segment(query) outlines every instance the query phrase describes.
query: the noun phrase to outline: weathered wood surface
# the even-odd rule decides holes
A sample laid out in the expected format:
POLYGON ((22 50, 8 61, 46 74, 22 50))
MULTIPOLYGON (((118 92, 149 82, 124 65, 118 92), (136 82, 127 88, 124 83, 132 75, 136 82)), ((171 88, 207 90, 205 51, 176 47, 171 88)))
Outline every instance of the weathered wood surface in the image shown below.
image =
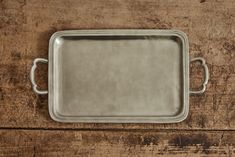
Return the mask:
POLYGON ((222 157, 231 157, 235 155, 235 137, 231 131, 208 132, 200 131, 196 132, 188 131, 184 131, 180 133, 167 131, 163 132, 154 131, 154 132, 149 131, 145 132, 141 131, 137 132, 128 131, 128 132, 119 131, 115 132, 105 131, 67 131, 23 130, 0 130, 0 140, 2 141, 0 144, 0 156, 6 157, 9 156, 46 156, 50 157, 57 156, 68 156, 95 157, 99 156, 106 157, 116 157, 120 156, 125 157, 129 156, 144 157, 166 156, 171 157, 197 157, 201 156, 222 157))
MULTIPOLYGON (((0 0, 0 156, 104 156, 182 156, 235 156, 235 4, 233 0, 190 0, 186 1, 176 0, 101 0, 81 0, 0 0), (204 95, 190 97, 190 109, 189 116, 184 122, 176 124, 75 124, 64 124, 55 122, 50 119, 47 107, 48 103, 47 96, 38 96, 32 92, 31 85, 28 78, 33 59, 37 57, 47 58, 48 40, 55 31, 69 29, 99 29, 102 28, 147 28, 180 29, 188 34, 190 45, 190 57, 203 56, 208 62, 210 73, 210 79, 207 91, 204 95)), ((202 77, 202 67, 194 64, 191 69, 191 86, 196 88, 200 85, 202 77)), ((47 68, 44 64, 37 72, 37 81, 43 89, 47 87, 47 68)))
MULTIPOLYGON (((140 0, 136 1, 126 0, 110 1, 112 0, 96 0, 92 1, 78 0, 49 0, 1 0, 0 3, 0 115, 0 127, 5 128, 55 128, 108 129, 174 129, 235 130, 235 17, 235 6, 233 0, 206 0, 202 1, 196 0, 184 1, 178 0, 174 1, 168 0, 140 0), (28 76, 34 58, 39 57, 43 57, 47 58, 48 52, 48 41, 53 32, 60 30, 71 29, 98 29, 101 28, 149 28, 180 29, 188 34, 190 45, 190 57, 201 56, 205 58, 209 66, 210 74, 210 79, 207 91, 204 95, 196 96, 190 96, 190 110, 188 118, 183 123, 173 124, 69 124, 63 124, 52 121, 49 116, 47 106, 47 96, 38 96, 32 92, 31 85, 28 76)), ((202 74, 201 66, 193 65, 191 71, 191 86, 196 87, 200 85, 202 74)), ((37 80, 41 87, 46 89, 47 81, 47 68, 42 66, 38 72, 37 80)))

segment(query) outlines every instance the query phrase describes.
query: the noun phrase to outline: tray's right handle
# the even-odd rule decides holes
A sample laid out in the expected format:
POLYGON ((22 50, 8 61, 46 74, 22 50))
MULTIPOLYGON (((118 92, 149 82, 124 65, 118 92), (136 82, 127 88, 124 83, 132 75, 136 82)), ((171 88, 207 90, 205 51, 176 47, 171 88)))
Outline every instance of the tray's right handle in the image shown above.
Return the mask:
POLYGON ((33 62, 33 66, 31 68, 30 74, 30 78, 32 85, 33 91, 38 94, 46 94, 49 92, 46 90, 39 90, 37 89, 37 85, 35 81, 35 71, 37 67, 37 63, 41 62, 42 63, 48 63, 48 60, 43 58, 36 58, 33 62))
POLYGON ((203 64, 204 70, 204 81, 202 85, 202 89, 197 91, 190 91, 190 94, 201 94, 205 92, 207 84, 208 84, 209 76, 209 72, 208 67, 206 63, 204 58, 200 57, 196 57, 198 58, 194 58, 189 62, 193 62, 197 61, 201 62, 202 66, 203 64))

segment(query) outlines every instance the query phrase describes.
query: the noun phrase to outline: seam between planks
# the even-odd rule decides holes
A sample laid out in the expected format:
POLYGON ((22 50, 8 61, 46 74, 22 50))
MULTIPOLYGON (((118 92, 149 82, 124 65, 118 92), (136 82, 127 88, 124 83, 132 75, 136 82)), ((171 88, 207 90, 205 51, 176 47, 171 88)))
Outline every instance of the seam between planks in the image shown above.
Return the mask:
POLYGON ((0 127, 0 131, 3 130, 17 130, 34 131, 102 131, 119 132, 137 131, 141 132, 158 131, 165 131, 169 132, 173 131, 185 131, 189 132, 200 131, 218 132, 217 131, 235 132, 235 129, 115 129, 117 128, 111 129, 100 129, 78 128, 33 128, 17 127, 18 128, 10 127, 0 127))

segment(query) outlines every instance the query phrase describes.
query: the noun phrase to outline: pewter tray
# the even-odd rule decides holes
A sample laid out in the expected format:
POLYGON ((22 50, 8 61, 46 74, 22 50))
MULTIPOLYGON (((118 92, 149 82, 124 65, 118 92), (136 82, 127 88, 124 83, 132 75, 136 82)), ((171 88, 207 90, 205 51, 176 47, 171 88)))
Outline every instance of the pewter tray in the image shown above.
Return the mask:
MULTIPOLYGON (((183 32, 174 30, 77 30, 73 31, 62 31, 54 33, 50 39, 49 48, 49 111, 51 117, 55 120, 61 122, 96 122, 129 123, 162 123, 179 122, 186 118, 189 110, 189 62, 188 41, 186 36, 183 32)), ((31 79, 34 85, 34 91, 40 94, 46 94, 48 91, 39 91, 34 80, 34 72, 37 61, 47 62, 47 60, 39 58, 35 60, 31 73, 31 79)), ((207 66, 204 66, 206 72, 208 72, 207 66)), ((207 77, 204 83, 207 83, 208 79, 207 77)))

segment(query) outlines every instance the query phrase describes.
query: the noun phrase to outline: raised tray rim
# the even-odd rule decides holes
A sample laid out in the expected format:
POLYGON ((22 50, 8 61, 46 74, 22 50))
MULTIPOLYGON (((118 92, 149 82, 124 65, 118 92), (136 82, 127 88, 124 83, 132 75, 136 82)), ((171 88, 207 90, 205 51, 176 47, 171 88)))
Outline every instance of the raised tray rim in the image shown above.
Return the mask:
POLYGON ((175 123, 183 121, 188 116, 189 108, 189 51, 188 40, 187 35, 183 32, 179 30, 170 30, 148 29, 100 29, 98 30, 68 30, 55 32, 51 37, 49 43, 49 48, 48 81, 49 104, 48 105, 50 115, 52 119, 58 122, 75 122, 96 123, 175 123), (98 116, 86 117, 67 117, 59 115, 54 109, 55 102, 54 101, 54 85, 53 85, 55 77, 53 74, 54 69, 53 67, 55 61, 53 53, 53 46, 55 39, 56 39, 62 36, 114 36, 116 35, 124 35, 132 36, 143 35, 176 36, 180 38, 182 42, 183 64, 183 74, 184 72, 183 81, 184 86, 183 91, 184 95, 183 102, 184 102, 182 112, 176 116, 166 117, 168 116, 144 117, 102 117, 98 116))

